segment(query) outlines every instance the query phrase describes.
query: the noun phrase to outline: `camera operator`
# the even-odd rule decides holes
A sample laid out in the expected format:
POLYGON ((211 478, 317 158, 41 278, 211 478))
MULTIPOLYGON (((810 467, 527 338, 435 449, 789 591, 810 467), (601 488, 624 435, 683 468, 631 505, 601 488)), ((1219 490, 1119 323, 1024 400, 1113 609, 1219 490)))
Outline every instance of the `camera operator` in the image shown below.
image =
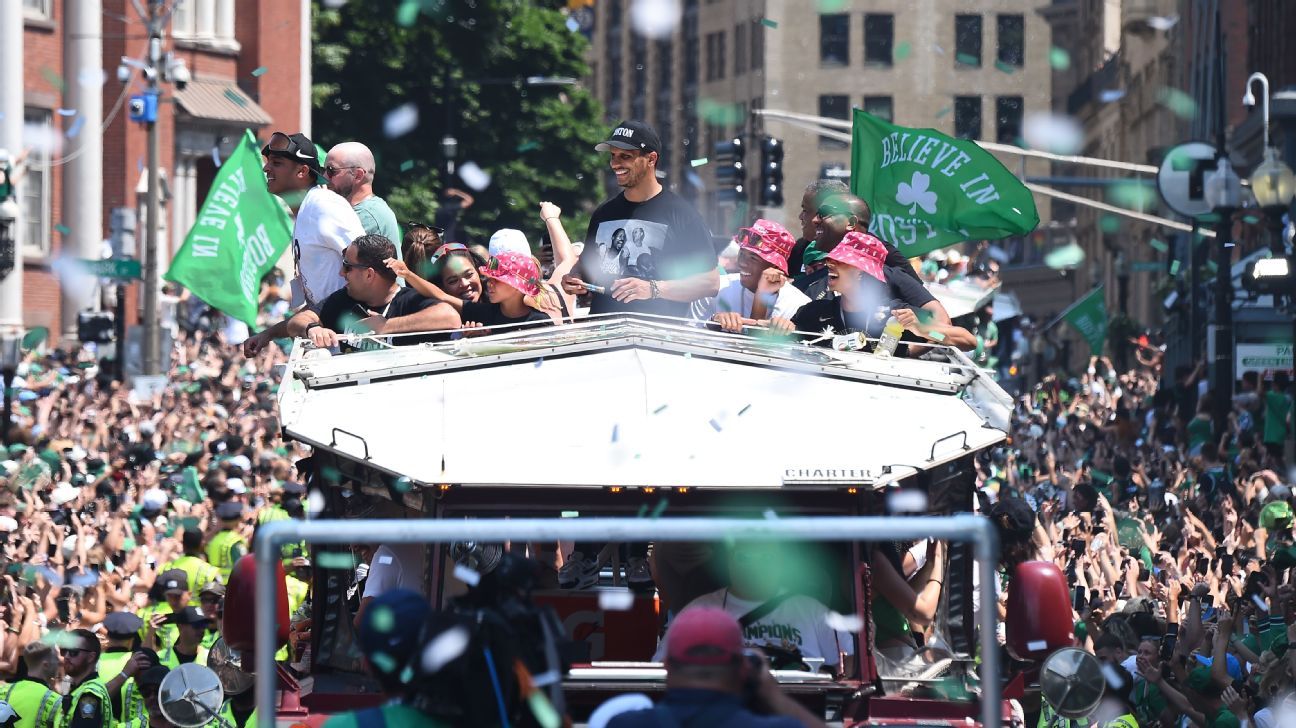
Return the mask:
POLYGON ((375 597, 361 619, 358 638, 367 671, 378 680, 384 693, 393 699, 380 707, 334 715, 325 724, 325 728, 352 728, 369 725, 422 725, 428 723, 428 717, 406 703, 410 686, 408 675, 402 676, 406 668, 418 655, 422 646, 420 626, 427 622, 431 609, 427 600, 412 590, 396 589, 375 597))
POLYGON ((803 706, 782 693, 770 673, 767 662, 757 653, 744 653, 742 635, 737 621, 721 608, 695 607, 684 610, 671 625, 666 638, 667 690, 663 700, 651 709, 622 713, 607 723, 608 728, 658 728, 687 725, 706 725, 715 728, 782 728, 817 727, 827 725, 803 706))

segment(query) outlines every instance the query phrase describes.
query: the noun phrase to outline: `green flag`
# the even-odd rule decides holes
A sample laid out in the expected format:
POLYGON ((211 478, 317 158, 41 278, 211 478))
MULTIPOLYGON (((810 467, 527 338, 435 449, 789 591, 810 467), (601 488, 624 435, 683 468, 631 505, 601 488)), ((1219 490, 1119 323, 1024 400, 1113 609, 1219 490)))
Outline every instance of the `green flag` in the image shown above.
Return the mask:
POLYGON ((853 118, 851 192, 866 201, 873 213, 869 232, 895 245, 906 256, 913 257, 967 240, 997 239, 1028 234, 1040 222, 1031 192, 992 155, 972 141, 954 139, 932 129, 913 129, 890 124, 857 108, 853 118))
POLYGON ((249 129, 239 145, 219 169, 199 214, 164 278, 182 285, 203 301, 250 326, 255 326, 261 279, 273 266, 291 242, 292 222, 280 201, 268 191, 262 169, 260 151, 249 129))
POLYGON ((1075 328, 1088 342, 1094 355, 1101 355, 1106 337, 1107 321, 1103 289, 1100 285, 1066 310, 1061 317, 1075 328))

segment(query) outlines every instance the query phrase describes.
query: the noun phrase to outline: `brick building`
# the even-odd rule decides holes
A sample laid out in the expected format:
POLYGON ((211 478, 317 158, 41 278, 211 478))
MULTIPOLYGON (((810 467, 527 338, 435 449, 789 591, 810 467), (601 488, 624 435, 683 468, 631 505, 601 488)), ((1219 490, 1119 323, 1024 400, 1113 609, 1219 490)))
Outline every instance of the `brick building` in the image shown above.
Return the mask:
MULTIPOLYGON (((22 215, 18 238, 20 269, 23 275, 22 324, 49 327, 54 337, 74 327, 77 306, 86 301, 85 293, 63 290, 55 261, 61 257, 101 257, 113 208, 133 208, 138 215, 137 256, 144 255, 147 135, 144 126, 128 121, 129 97, 145 89, 138 69, 124 85, 117 72, 123 56, 142 60, 146 54, 149 27, 130 0, 11 0, 23 3, 23 144, 31 149, 26 175, 17 189, 22 215), (97 30, 103 73, 101 114, 93 119, 94 103, 79 102, 100 80, 90 61, 75 61, 88 46, 73 47, 88 36, 87 27, 97 30), (80 189, 96 193, 101 204, 71 204, 82 199, 68 187, 78 173, 98 169, 101 182, 80 189), (79 159, 79 150, 95 154, 95 145, 85 145, 85 138, 101 130, 101 164, 79 159)), ((160 4, 171 11, 162 50, 183 61, 192 78, 186 85, 163 83, 159 117, 162 200, 159 240, 159 268, 163 272, 194 220, 218 167, 248 128, 263 139, 274 129, 310 131, 309 0, 179 0, 160 4)), ((128 287, 128 322, 137 320, 140 282, 128 287)), ((103 303, 91 294, 89 306, 103 303)))

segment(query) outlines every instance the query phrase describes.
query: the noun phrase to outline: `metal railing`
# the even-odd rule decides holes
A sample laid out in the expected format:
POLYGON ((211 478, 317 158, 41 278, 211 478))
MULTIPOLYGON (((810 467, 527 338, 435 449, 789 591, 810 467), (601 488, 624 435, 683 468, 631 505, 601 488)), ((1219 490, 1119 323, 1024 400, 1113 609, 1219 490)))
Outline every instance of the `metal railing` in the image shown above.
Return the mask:
POLYGON ((998 558, 998 537, 991 522, 981 516, 968 514, 943 517, 833 517, 748 520, 725 518, 672 518, 655 520, 642 518, 421 520, 275 521, 260 526, 255 537, 256 579, 255 692, 259 727, 272 728, 275 724, 275 600, 268 596, 277 593, 275 564, 283 544, 302 541, 314 544, 345 544, 379 542, 387 544, 475 542, 555 542, 559 540, 629 542, 665 541, 669 542, 696 541, 700 533, 709 534, 714 540, 755 539, 782 541, 889 541, 927 538, 972 543, 977 562, 981 609, 979 614, 981 713, 982 726, 1001 726, 1002 689, 996 635, 995 583, 998 558))

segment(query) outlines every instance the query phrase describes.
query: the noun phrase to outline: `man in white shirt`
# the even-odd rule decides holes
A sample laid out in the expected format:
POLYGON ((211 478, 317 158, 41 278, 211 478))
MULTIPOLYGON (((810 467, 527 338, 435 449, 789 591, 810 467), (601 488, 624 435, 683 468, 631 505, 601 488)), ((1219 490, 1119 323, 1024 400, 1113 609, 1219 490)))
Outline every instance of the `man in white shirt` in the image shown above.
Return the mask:
POLYGON ((313 307, 318 306, 326 297, 346 284, 341 274, 342 253, 354 239, 366 233, 350 202, 319 183, 323 174, 315 144, 303 134, 288 135, 276 131, 262 151, 266 161, 264 167, 269 191, 283 198, 294 213, 293 250, 295 274, 292 284, 292 306, 297 309, 304 303, 313 307))
POLYGON ((724 331, 741 334, 743 325, 768 325, 771 319, 789 320, 809 299, 803 292, 788 283, 788 257, 797 242, 791 233, 778 223, 759 218, 751 227, 742 229, 736 241, 739 247, 738 274, 726 277, 706 316, 720 325, 724 331))
POLYGON ((361 605, 356 617, 356 624, 373 599, 395 589, 406 589, 425 594, 424 582, 425 564, 425 547, 421 544, 382 544, 377 547, 370 562, 361 598, 361 605))

